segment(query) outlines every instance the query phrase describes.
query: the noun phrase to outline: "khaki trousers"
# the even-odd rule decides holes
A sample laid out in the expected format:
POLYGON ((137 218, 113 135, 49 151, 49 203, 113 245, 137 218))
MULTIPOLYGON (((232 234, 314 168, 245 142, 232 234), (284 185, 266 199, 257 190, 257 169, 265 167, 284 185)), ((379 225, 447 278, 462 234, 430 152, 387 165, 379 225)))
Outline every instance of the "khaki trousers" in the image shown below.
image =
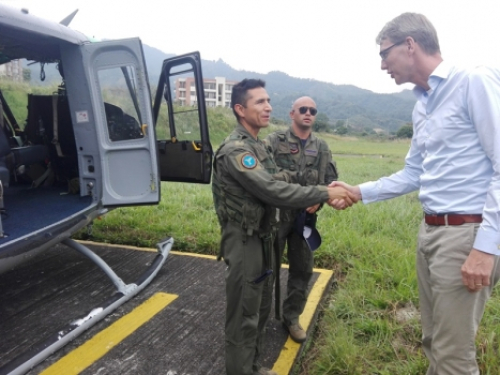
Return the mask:
POLYGON ((458 226, 431 226, 422 222, 419 232, 417 247, 417 270, 423 338, 423 348, 430 364, 426 375, 479 375, 476 354, 475 338, 487 301, 491 295, 492 290, 499 278, 500 274, 498 258, 495 262, 490 287, 484 287, 478 292, 470 293, 462 283, 461 268, 472 248, 479 224, 465 224, 458 226))

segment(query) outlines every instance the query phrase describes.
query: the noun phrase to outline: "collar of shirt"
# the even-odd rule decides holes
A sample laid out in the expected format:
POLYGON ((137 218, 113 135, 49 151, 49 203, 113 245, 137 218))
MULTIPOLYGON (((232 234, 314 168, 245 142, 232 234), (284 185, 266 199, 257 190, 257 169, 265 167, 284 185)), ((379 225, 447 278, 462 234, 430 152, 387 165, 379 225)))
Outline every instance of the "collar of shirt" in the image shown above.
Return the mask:
POLYGON ((292 127, 290 126, 288 130, 289 130, 289 136, 296 138, 297 140, 301 142, 303 146, 310 140, 311 141, 313 141, 314 137, 314 134, 311 132, 308 138, 304 140, 295 134, 295 133, 292 127))
POLYGON ((426 91, 426 90, 419 86, 415 86, 413 89, 413 92, 417 99, 417 100, 422 102, 426 104, 429 97, 432 94, 442 81, 448 78, 452 68, 452 65, 444 61, 442 61, 429 76, 428 83, 430 89, 426 91))
POLYGON ((238 123, 235 129, 235 131, 257 142, 260 142, 260 140, 257 136, 256 140, 248 131, 244 126, 239 123, 238 123))

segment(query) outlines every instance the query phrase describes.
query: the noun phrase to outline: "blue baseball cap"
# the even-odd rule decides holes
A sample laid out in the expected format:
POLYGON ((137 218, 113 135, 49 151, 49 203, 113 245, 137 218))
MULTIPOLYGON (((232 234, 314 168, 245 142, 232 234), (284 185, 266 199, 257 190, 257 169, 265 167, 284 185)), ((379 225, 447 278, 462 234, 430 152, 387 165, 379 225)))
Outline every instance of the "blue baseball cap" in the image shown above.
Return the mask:
POLYGON ((307 226, 304 226, 303 232, 303 236, 308 246, 311 251, 314 251, 320 247, 322 240, 320 235, 316 228, 307 226))

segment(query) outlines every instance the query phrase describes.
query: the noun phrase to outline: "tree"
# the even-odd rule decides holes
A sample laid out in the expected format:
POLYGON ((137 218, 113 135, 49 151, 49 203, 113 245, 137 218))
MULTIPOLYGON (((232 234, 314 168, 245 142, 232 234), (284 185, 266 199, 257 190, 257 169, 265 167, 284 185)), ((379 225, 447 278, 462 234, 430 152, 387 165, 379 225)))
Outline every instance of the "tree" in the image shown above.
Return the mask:
POLYGON ((314 124, 313 127, 313 131, 318 132, 328 132, 329 128, 329 120, 328 116, 324 113, 318 113, 314 124))
POLYGON ((348 133, 348 131, 347 127, 343 126, 336 129, 337 134, 342 135, 344 135, 348 133))
POLYGON ((335 128, 337 128, 344 127, 345 125, 345 120, 337 120, 335 124, 335 128))
POLYGON ((275 117, 271 117, 270 122, 271 124, 278 125, 285 125, 286 127, 287 123, 288 122, 286 122, 281 119, 275 117))
POLYGON ((412 138, 413 134, 413 127, 412 123, 407 123, 399 128, 396 133, 396 136, 399 138, 412 138))
POLYGON ((30 82, 31 80, 31 69, 23 68, 22 72, 23 74, 23 81, 26 82, 30 82))

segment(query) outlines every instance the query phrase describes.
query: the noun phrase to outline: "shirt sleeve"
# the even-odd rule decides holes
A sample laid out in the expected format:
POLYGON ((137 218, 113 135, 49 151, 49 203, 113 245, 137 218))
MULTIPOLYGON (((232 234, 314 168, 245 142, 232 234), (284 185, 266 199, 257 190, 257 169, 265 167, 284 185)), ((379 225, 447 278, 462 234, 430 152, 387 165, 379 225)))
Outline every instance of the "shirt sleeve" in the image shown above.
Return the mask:
POLYGON ((290 184, 286 182, 276 180, 272 175, 268 173, 255 156, 249 151, 240 149, 236 149, 226 153, 222 159, 225 169, 231 176, 235 180, 248 192, 265 203, 279 208, 288 209, 305 208, 314 205, 318 203, 325 202, 329 199, 327 187, 311 186, 304 187, 297 184, 290 184), (244 160, 249 158, 256 163, 244 163, 244 160))
POLYGON ((500 71, 480 66, 469 74, 469 85, 467 95, 467 102, 469 114, 478 134, 479 140, 487 156, 491 161, 493 172, 492 178, 488 188, 483 213, 483 221, 478 231, 473 248, 491 254, 500 255, 500 132, 500 71))
POLYGON ((379 178, 379 180, 365 183, 359 185, 363 203, 367 204, 373 202, 385 200, 403 195, 414 191, 420 189, 420 177, 422 173, 422 168, 423 158, 416 145, 416 139, 415 135, 412 139, 410 148, 405 160, 405 167, 401 170, 388 177, 379 178))

